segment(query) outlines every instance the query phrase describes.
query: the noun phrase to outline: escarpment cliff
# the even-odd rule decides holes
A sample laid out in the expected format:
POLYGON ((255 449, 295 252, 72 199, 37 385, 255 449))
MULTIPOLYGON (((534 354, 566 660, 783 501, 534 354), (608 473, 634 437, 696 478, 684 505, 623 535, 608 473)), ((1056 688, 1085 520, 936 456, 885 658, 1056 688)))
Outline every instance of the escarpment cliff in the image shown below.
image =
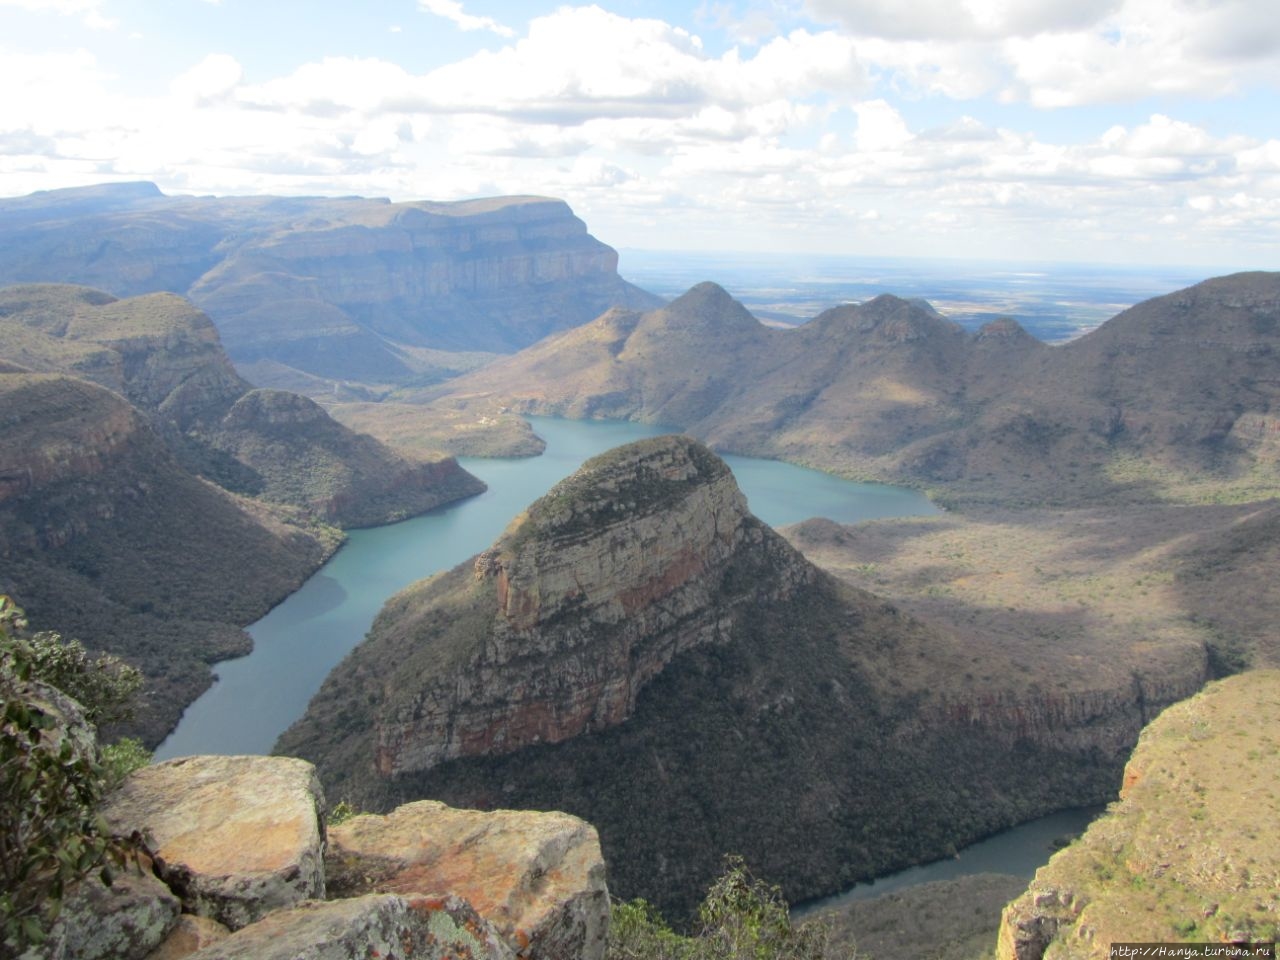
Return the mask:
MULTIPOLYGON (((281 738, 276 750, 313 759, 329 792, 378 809, 423 796, 467 806, 568 810, 597 824, 611 869, 611 888, 624 897, 643 895, 677 915, 689 912, 727 852, 739 852, 798 901, 921 859, 1043 811, 1101 800, 1124 760, 1107 739, 1086 734, 1112 710, 1131 709, 1121 696, 1086 716, 1066 711, 1034 730, 994 713, 987 723, 954 713, 971 660, 964 644, 814 567, 749 513, 725 465, 689 438, 665 437, 630 445, 596 458, 517 518, 491 549, 447 573, 411 587, 388 602, 366 640, 331 674, 303 717, 281 738)), ((1032 678, 1010 675, 998 688, 1009 702, 1039 703, 1032 678)))
POLYGON ((0 282, 68 282, 88 284, 124 297, 165 290, 189 297, 215 320, 231 357, 261 385, 288 387, 307 382, 318 395, 357 381, 381 387, 398 382, 432 380, 460 369, 427 349, 505 352, 525 347, 550 332, 583 323, 614 305, 648 308, 659 301, 618 277, 616 252, 593 237, 563 201, 538 197, 507 197, 449 203, 397 203, 365 198, 167 197, 147 183, 48 192, 0 202, 0 282))

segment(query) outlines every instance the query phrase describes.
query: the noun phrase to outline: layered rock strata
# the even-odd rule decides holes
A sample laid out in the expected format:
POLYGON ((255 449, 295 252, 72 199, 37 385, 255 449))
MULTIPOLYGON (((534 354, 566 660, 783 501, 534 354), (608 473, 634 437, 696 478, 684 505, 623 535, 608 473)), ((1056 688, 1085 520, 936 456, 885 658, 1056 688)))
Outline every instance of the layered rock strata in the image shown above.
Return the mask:
POLYGON ((724 463, 688 438, 669 437, 637 444, 589 462, 518 518, 493 548, 433 584, 391 600, 373 629, 391 644, 407 642, 422 631, 436 632, 431 597, 461 587, 463 608, 452 614, 484 624, 484 640, 470 649, 441 645, 418 654, 432 664, 432 678, 417 688, 399 690, 377 723, 376 767, 382 777, 423 770, 455 757, 509 753, 536 744, 557 742, 622 723, 633 713, 640 691, 679 654, 694 647, 728 642, 737 606, 744 602, 783 602, 814 577, 813 570, 747 512, 745 500, 724 463), (728 585, 723 574, 739 554, 753 554, 770 573, 768 581, 728 585))
POLYGON ((617 276, 617 252, 593 237, 563 201, 539 197, 504 197, 449 203, 392 203, 378 199, 165 197, 152 184, 120 184, 49 192, 0 201, 0 282, 71 282, 92 285, 122 297, 164 291, 190 296, 218 325, 233 360, 266 377, 260 385, 283 386, 313 377, 316 393, 346 389, 354 380, 377 386, 435 375, 440 367, 422 348, 506 352, 531 344, 549 332, 583 323, 616 304, 647 308, 660 302, 617 276))
POLYGON ((1274 788, 1280 777, 1280 753, 1274 738, 1280 718, 1280 671, 1262 670, 1225 679, 1159 715, 1145 730, 1125 770, 1120 799, 1075 842, 1040 869, 1027 891, 1005 908, 1000 929, 998 955, 1003 960, 1038 960, 1045 956, 1074 960, 1109 957, 1112 942, 1173 943, 1274 942, 1280 909, 1280 848, 1275 835, 1280 809, 1274 788))

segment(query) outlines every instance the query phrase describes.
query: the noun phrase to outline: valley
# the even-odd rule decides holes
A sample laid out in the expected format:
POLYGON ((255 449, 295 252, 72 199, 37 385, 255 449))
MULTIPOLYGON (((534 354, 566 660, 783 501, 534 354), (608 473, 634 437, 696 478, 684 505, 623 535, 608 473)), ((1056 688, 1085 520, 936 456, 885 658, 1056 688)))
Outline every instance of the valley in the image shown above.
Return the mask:
MULTIPOLYGON (((133 661, 147 674, 147 702, 131 730, 157 744, 211 680, 210 665, 259 645, 256 657, 217 666, 223 678, 161 753, 274 750, 313 762, 329 797, 377 812, 425 797, 477 808, 563 809, 596 825, 616 897, 642 896, 684 921, 730 851, 800 902, 929 858, 1047 812, 1113 799, 1158 717, 1223 677, 1272 689, 1280 611, 1277 413, 1280 274, 1257 272, 1216 277, 1139 302, 1059 346, 1046 343, 1009 316, 956 319, 907 290, 828 308, 801 325, 761 320, 721 285, 700 281, 665 304, 617 276, 617 257, 558 201, 522 196, 454 205, 360 200, 171 198, 141 184, 0 202, 0 276, 25 282, 0 290, 0 592, 15 594, 36 622, 133 661), (850 480, 903 484, 887 508, 833 516, 850 480), (347 559, 368 582, 314 571, 347 559), (777 465, 758 495, 743 478, 777 465), (276 646, 273 623, 297 639, 276 646), (231 718, 226 742, 211 719, 231 718)), ((1037 957, 1040 915, 1019 907, 1005 956, 1037 957)), ((1110 923, 1114 891, 1092 889, 1082 931, 1110 923)), ((1261 929, 1243 899, 1223 923, 1261 929)), ((1242 712, 1229 722, 1256 737, 1242 712)))

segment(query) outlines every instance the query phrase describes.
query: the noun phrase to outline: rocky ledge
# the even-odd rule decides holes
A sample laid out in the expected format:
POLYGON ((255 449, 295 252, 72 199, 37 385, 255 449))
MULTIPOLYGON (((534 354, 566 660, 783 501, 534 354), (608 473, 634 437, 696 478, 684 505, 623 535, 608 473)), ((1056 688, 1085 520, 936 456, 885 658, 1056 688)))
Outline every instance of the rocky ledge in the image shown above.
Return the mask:
POLYGON ((596 830, 577 818, 558 813, 462 811, 431 802, 411 804, 383 817, 360 815, 326 832, 326 804, 312 765, 292 758, 202 756, 176 759, 134 772, 110 799, 103 815, 116 833, 142 832, 151 853, 105 886, 95 877, 82 883, 70 897, 41 955, 59 960, 230 960, 240 958, 295 960, 382 957, 410 960, 485 958, 492 960, 598 960, 603 955, 610 908, 596 830))
POLYGON ((1280 929, 1280 846, 1276 835, 1280 806, 1274 787, 1280 777, 1280 751, 1275 740, 1280 717, 1280 670, 1260 670, 1216 682, 1194 697, 1167 709, 1145 729, 1125 771, 1121 799, 1080 838, 1040 869, 1027 891, 1005 908, 999 935, 999 960, 1091 960, 1108 957, 1112 942, 1274 942, 1280 929))

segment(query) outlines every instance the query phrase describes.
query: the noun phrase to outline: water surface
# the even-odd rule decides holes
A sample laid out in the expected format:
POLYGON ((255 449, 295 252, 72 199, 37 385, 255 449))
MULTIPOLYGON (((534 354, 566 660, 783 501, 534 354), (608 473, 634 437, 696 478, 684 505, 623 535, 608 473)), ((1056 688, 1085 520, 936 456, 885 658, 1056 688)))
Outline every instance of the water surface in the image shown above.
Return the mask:
MULTIPOLYGON (((279 736, 302 713, 326 676, 363 637, 386 599, 409 584, 464 561, 490 545, 517 514, 590 457, 624 443, 667 432, 663 428, 618 421, 575 421, 533 418, 535 430, 547 443, 546 453, 536 458, 509 460, 465 458, 460 463, 490 486, 485 493, 394 525, 351 532, 345 546, 299 590, 248 629, 255 646, 250 656, 217 664, 215 685, 187 709, 178 727, 156 752, 156 759, 198 754, 265 754, 279 736)), ((820 515, 842 522, 890 516, 937 513, 937 508, 921 494, 905 489, 846 481, 819 472, 776 462, 729 456, 728 460, 756 516, 776 526, 820 515)))

